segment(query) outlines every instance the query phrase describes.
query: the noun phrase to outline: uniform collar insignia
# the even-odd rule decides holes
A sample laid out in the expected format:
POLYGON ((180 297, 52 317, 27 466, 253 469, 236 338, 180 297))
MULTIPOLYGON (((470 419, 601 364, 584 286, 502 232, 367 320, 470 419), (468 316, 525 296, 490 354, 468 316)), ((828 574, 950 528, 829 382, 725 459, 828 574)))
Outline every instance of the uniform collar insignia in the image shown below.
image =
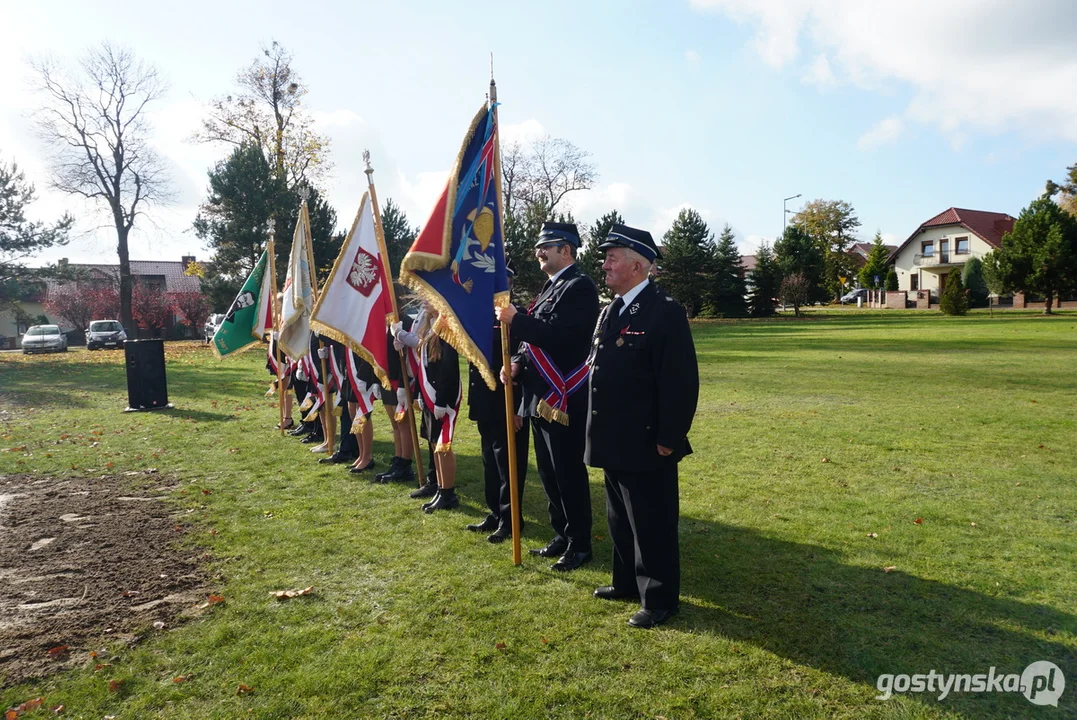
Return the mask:
POLYGON ((634 302, 629 309, 629 314, 633 315, 637 314, 639 310, 639 302, 634 302))

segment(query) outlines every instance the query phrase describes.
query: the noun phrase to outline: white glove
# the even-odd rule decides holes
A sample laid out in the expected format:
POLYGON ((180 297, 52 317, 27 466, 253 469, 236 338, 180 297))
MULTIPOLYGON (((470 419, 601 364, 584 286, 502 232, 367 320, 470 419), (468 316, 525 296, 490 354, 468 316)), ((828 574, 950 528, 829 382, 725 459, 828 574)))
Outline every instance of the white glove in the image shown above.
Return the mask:
POLYGON ((321 359, 328 359, 329 355, 329 349, 321 346, 318 350, 318 357, 321 359))
POLYGON ((435 418, 440 419, 444 418, 448 414, 449 410, 447 407, 435 406, 433 411, 435 418))
POLYGON ((391 335, 395 338, 400 332, 403 328, 402 322, 399 321, 391 323, 390 328, 391 335))
POLYGON ((404 405, 406 402, 406 396, 405 389, 402 387, 397 389, 396 393, 398 405, 404 405))
POLYGON ((399 352, 405 348, 404 344, 399 340, 394 338, 393 343, 394 349, 399 352))
POLYGON ((368 390, 368 386, 366 382, 362 381, 358 381, 357 383, 359 394, 366 394, 368 390))
POLYGON ((296 376, 299 381, 305 382, 309 380, 307 374, 302 370, 297 370, 296 376))

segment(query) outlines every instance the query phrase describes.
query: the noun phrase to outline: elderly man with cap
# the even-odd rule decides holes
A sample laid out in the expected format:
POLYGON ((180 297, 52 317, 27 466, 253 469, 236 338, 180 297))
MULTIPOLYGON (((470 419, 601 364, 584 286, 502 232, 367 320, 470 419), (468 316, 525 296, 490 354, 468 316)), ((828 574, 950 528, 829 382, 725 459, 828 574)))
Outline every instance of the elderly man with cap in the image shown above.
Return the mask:
POLYGON ((692 451, 687 437, 695 413, 699 388, 698 367, 690 328, 683 307, 648 280, 659 250, 648 232, 615 224, 599 248, 606 251, 603 269, 608 287, 618 295, 600 316, 590 351, 589 408, 585 459, 588 465, 604 469, 609 530, 614 546, 612 585, 597 588, 593 595, 604 600, 639 599, 642 607, 628 622, 635 627, 650 628, 663 623, 678 611, 680 578, 678 536, 678 462, 692 451))
POLYGON ((524 390, 525 414, 531 417, 537 469, 548 499, 550 519, 555 535, 546 547, 528 551, 543 558, 560 557, 552 567, 559 571, 572 571, 592 559, 591 537, 592 521, 588 473, 583 461, 586 427, 587 399, 583 390, 587 376, 586 358, 598 313, 598 295, 595 283, 574 264, 580 241, 575 224, 544 222, 534 252, 548 280, 526 313, 517 312, 512 305, 497 309, 498 320, 511 326, 512 337, 522 342, 511 369, 512 377, 521 376, 524 390))

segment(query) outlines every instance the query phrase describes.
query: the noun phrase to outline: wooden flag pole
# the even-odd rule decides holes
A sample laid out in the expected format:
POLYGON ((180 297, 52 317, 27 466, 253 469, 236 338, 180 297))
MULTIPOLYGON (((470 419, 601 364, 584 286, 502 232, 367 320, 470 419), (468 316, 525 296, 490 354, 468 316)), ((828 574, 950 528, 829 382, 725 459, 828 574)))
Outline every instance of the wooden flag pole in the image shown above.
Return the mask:
MULTIPOLYGON (((404 349, 397 351, 401 371, 402 385, 405 391, 406 414, 413 448, 413 456, 416 468, 418 483, 421 488, 425 480, 422 462, 422 455, 419 437, 416 427, 413 404, 404 349)), ((374 170, 371 164, 369 151, 364 149, 363 156, 374 217, 376 234, 380 255, 384 264, 383 271, 392 271, 388 266, 389 261, 373 177, 374 170)), ((391 323, 399 322, 399 311, 394 287, 390 287, 390 295, 392 306, 391 323)))
MULTIPOLYGON (((521 512, 518 489, 517 466, 516 429, 514 425, 515 412, 511 371, 511 360, 509 352, 509 328, 504 322, 500 324, 503 369, 505 373, 510 375, 509 382, 505 384, 505 413, 507 440, 507 459, 509 476, 512 537, 512 554, 514 566, 522 563, 522 555, 520 538, 521 530, 521 512)), ((498 121, 496 86, 493 76, 491 59, 490 103, 493 110, 495 130, 498 134, 494 155, 494 168, 499 218, 503 253, 505 249, 504 242, 504 230, 503 201, 501 183, 501 163, 498 121)))
MULTIPOLYGON (((323 433, 327 447, 327 453, 330 457, 334 454, 335 436, 335 423, 329 422, 334 417, 330 405, 329 379, 326 359, 321 357, 319 352, 321 375, 324 385, 324 392, 322 412, 322 421, 323 433)), ((308 241, 306 245, 312 292, 312 302, 316 305, 319 292, 312 246, 312 238, 310 238, 310 224, 306 201, 309 191, 304 190, 301 211, 301 219, 304 224, 308 241)), ((320 350, 326 346, 319 335, 318 346, 320 350)))
POLYGON ((270 336, 272 341, 272 332, 277 332, 278 341, 273 344, 276 363, 277 376, 278 408, 280 435, 285 436, 284 399, 285 390, 284 386, 279 342, 280 324, 280 316, 281 312, 277 297, 278 293, 275 264, 275 229, 271 223, 269 240, 267 245, 269 270, 271 277, 271 297, 273 321, 273 329, 270 336))

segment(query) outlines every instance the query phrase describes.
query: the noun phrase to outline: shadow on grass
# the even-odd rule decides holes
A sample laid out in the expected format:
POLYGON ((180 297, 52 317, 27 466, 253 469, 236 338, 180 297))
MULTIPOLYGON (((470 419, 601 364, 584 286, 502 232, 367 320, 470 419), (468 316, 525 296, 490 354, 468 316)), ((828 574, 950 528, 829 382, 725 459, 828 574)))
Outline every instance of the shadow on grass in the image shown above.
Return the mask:
MULTIPOLYGON (((1057 610, 919 578, 900 571, 851 566, 842 562, 840 553, 821 547, 770 538, 751 530, 684 517, 681 523, 683 576, 682 598, 684 613, 672 628, 710 633, 752 644, 799 663, 874 686, 880 673, 986 673, 993 665, 999 674, 1021 673, 1028 664, 1045 659, 1055 663, 1070 680, 1077 674, 1077 657, 1070 646, 1048 638, 1077 633, 1077 617, 1057 610)), ((954 693, 940 703, 937 692, 911 695, 929 705, 982 716, 986 714, 1014 717, 1029 714, 1031 706, 1020 693, 954 693)), ((1058 710, 1034 708, 1049 717, 1061 716, 1058 710)))

